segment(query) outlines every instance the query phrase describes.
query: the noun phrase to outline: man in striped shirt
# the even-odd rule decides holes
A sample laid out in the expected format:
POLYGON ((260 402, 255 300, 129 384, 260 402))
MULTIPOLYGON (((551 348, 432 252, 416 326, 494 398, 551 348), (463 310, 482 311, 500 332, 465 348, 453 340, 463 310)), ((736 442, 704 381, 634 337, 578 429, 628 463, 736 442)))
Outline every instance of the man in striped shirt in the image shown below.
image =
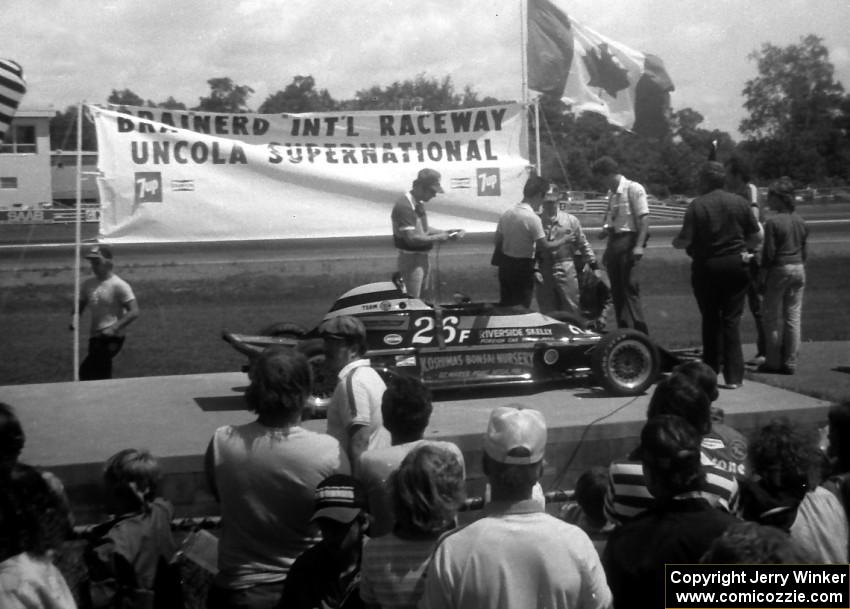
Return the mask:
MULTIPOLYGON (((712 505, 733 513, 737 507, 739 488, 735 474, 718 464, 719 454, 726 454, 725 444, 720 436, 711 432, 710 400, 704 391, 683 375, 675 373, 658 384, 648 407, 647 419, 663 414, 671 414, 681 416, 702 433, 701 461, 705 475, 699 486, 690 492, 692 496, 706 498, 712 505)), ((605 501, 605 514, 607 519, 616 524, 627 522, 652 506, 654 499, 647 486, 638 446, 628 458, 612 462, 609 467, 609 486, 605 501)))

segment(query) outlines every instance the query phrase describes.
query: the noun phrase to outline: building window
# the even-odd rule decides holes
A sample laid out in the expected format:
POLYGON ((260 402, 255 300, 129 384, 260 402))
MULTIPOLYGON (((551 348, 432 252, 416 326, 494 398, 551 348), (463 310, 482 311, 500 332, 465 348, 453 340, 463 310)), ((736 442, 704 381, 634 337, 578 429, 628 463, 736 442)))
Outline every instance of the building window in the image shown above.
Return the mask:
POLYGON ((0 177, 0 189, 17 189, 18 185, 18 181, 17 177, 0 177))
POLYGON ((0 153, 13 154, 33 154, 37 153, 35 126, 31 125, 17 125, 7 131, 4 141, 0 146, 0 153))

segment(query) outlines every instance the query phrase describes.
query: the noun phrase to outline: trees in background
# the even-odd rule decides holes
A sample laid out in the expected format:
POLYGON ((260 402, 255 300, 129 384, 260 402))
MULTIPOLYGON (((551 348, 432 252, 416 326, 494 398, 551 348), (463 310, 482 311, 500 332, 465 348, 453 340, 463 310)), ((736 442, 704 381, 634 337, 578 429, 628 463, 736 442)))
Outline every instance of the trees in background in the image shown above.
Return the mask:
MULTIPOLYGON (((67 106, 64 112, 60 111, 51 119, 49 127, 50 143, 51 150, 73 151, 78 149, 77 139, 78 105, 67 106)), ((96 134, 94 124, 84 116, 82 123, 82 145, 79 149, 89 151, 97 150, 96 134)))
POLYGON ((458 94, 449 75, 440 80, 419 73, 413 80, 397 81, 386 87, 375 86, 357 91, 354 99, 343 103, 345 108, 353 110, 410 110, 437 111, 488 105, 498 103, 496 99, 491 97, 479 98, 478 94, 468 85, 458 94))
POLYGON ((741 122, 740 129, 746 139, 741 147, 752 156, 757 174, 769 178, 787 175, 799 184, 822 184, 834 181, 846 182, 850 177, 850 132, 850 101, 841 84, 834 79, 834 68, 822 39, 812 34, 800 39, 799 43, 781 47, 767 43, 749 56, 757 63, 758 76, 747 81, 743 91, 748 117, 741 122))
POLYGON ((765 44, 750 56, 757 64, 758 75, 747 81, 743 94, 748 115, 739 128, 746 139, 737 145, 728 133, 705 129, 702 115, 689 107, 672 113, 670 136, 652 141, 614 129, 598 118, 563 116, 556 102, 543 102, 543 174, 568 182, 573 188, 588 188, 589 162, 604 152, 619 160, 627 175, 644 183, 651 192, 663 197, 668 191, 692 194, 696 192, 695 173, 700 163, 706 160, 712 142, 716 142, 718 159, 723 160, 734 153, 750 161, 756 182, 766 183, 783 175, 790 176, 798 186, 850 183, 850 98, 834 76, 834 67, 821 37, 810 35, 787 47, 765 44), (547 127, 553 134, 546 140, 547 127))
MULTIPOLYGON (((49 126, 51 150, 63 150, 68 151, 77 149, 77 106, 68 106, 64 112, 57 112, 49 126)), ((176 110, 186 110, 186 105, 169 96, 165 101, 158 103, 144 99, 130 89, 117 90, 113 89, 107 99, 107 103, 122 106, 141 106, 158 107, 176 110)), ((82 150, 91 151, 97 150, 96 134, 93 122, 84 118, 82 128, 82 150)))
MULTIPOLYGON (((146 104, 142 98, 130 89, 125 89, 120 91, 113 89, 107 100, 107 103, 126 106, 145 106, 146 104)), ((148 105, 153 105, 153 102, 148 101, 148 105)))
POLYGON ((317 89, 313 76, 296 76, 286 88, 268 96, 257 111, 263 113, 287 112, 291 113, 314 112, 324 112, 342 110, 357 111, 364 110, 412 110, 435 111, 487 105, 499 102, 491 97, 481 98, 470 86, 466 86, 461 92, 457 92, 449 75, 441 80, 420 74, 413 79, 395 82, 385 87, 377 85, 357 91, 353 99, 339 101, 334 99, 326 89, 317 89))
MULTIPOLYGON (((596 189, 589 170, 593 160, 606 153, 619 161, 625 174, 643 183, 655 195, 662 197, 675 193, 696 194, 696 170, 707 157, 714 141, 720 161, 736 153, 753 162, 756 181, 763 183, 787 174, 801 186, 850 183, 850 98, 834 77, 834 68, 822 39, 812 34, 785 48, 766 43, 750 56, 757 64, 758 75, 747 82, 743 92, 748 116, 739 127, 746 140, 737 145, 728 133, 705 128, 703 115, 689 107, 670 112, 671 131, 661 139, 649 139, 611 126, 598 114, 576 116, 558 99, 541 98, 540 153, 542 174, 575 189, 596 189)), ((449 76, 440 79, 419 73, 415 78, 357 90, 352 99, 336 100, 309 75, 297 75, 285 88, 268 95, 257 110, 262 113, 293 113, 374 110, 436 111, 496 104, 501 100, 479 94, 468 85, 458 91, 449 76)), ((209 78, 210 94, 201 98, 193 110, 220 112, 250 112, 248 101, 254 90, 227 77, 209 78)), ((51 147, 68 150, 76 148, 76 106, 69 107, 51 122, 51 147)), ((112 90, 107 102, 119 105, 188 109, 171 95, 163 102, 146 101, 130 89, 112 90)), ((93 125, 84 120, 83 149, 97 149, 93 125)), ((535 144, 532 136, 532 159, 535 144)))
POLYGON ((315 81, 312 76, 305 76, 297 75, 286 88, 268 96, 258 109, 259 113, 290 113, 325 112, 337 110, 339 105, 330 95, 327 89, 316 90, 315 81))
POLYGON ((543 98, 541 102, 541 170, 543 175, 575 190, 598 189, 592 177, 590 167, 594 160, 604 154, 617 159, 624 174, 642 183, 653 194, 663 198, 675 193, 696 194, 696 176, 699 165, 707 159, 712 146, 712 142, 716 140, 721 159, 731 153, 735 146, 729 133, 702 128, 703 116, 690 107, 671 113, 669 134, 663 138, 651 139, 611 126, 600 114, 588 113, 577 116, 566 111, 560 99, 543 98))
POLYGON ((251 111, 247 105, 247 99, 254 91, 251 87, 244 85, 237 85, 228 77, 210 78, 207 82, 210 87, 210 95, 200 98, 198 106, 194 110, 213 112, 239 113, 251 111))

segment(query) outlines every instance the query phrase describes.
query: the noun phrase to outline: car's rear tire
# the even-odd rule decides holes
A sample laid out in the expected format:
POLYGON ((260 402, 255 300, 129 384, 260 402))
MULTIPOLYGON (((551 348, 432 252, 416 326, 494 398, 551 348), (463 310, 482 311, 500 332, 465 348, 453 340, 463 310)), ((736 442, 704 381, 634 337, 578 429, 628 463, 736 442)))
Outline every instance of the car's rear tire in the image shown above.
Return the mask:
POLYGON ((617 329, 603 336, 591 354, 591 369, 598 383, 611 394, 619 396, 629 396, 642 394, 658 378, 660 370, 660 356, 657 348, 651 339, 641 332, 629 329, 617 329))

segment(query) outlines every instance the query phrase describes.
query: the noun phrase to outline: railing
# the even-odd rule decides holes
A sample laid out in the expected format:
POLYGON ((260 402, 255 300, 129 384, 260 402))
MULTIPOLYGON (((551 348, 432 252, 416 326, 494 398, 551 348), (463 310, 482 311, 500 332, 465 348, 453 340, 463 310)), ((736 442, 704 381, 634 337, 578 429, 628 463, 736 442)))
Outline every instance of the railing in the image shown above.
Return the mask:
MULTIPOLYGON (((177 531, 188 531, 200 529, 210 530, 221 528, 221 516, 206 516, 204 517, 194 517, 174 518, 171 522, 171 529, 177 531)), ((543 493, 546 504, 572 501, 574 497, 574 490, 557 490, 543 493)), ((470 497, 465 500, 459 511, 464 512, 481 510, 485 505, 485 497, 470 497)), ((74 526, 74 532, 76 537, 88 537, 99 524, 74 526)))
MULTIPOLYGON (((588 200, 586 201, 571 201, 569 202, 561 201, 559 205, 561 210, 572 214, 603 215, 607 212, 607 201, 603 200, 588 200)), ((683 219, 686 206, 678 204, 661 201, 657 201, 649 204, 650 218, 661 218, 679 222, 683 219)))

